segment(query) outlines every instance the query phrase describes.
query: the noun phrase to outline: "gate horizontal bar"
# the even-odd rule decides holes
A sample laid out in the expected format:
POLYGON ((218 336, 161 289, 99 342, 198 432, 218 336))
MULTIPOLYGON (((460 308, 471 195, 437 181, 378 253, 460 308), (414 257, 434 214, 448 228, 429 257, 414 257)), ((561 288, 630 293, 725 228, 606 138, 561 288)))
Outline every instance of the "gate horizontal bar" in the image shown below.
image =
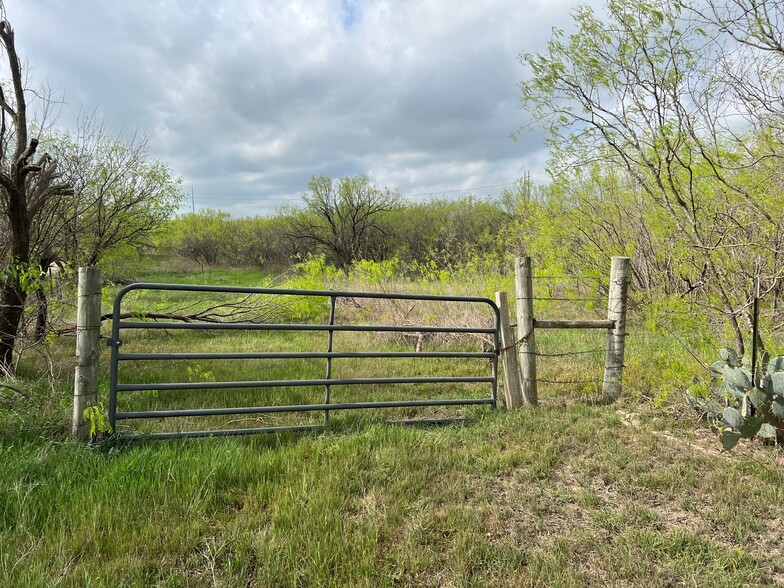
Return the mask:
POLYGON ((534 327, 545 329, 600 329, 612 329, 615 325, 615 321, 611 320, 544 320, 534 319, 534 327))
POLYGON ((116 412, 115 418, 119 420, 155 418, 164 418, 202 416, 213 416, 289 412, 328 411, 353 409, 374 408, 391 408, 439 406, 480 405, 493 405, 493 398, 483 399, 428 400, 420 401, 391 401, 325 404, 302 405, 292 405, 257 407, 244 407, 209 409, 191 409, 135 412, 116 412))
POLYGON ((480 333, 495 334, 495 328, 449 327, 372 325, 332 325, 310 324, 281 324, 247 323, 173 322, 158 322, 152 321, 128 322, 122 321, 118 324, 120 329, 151 329, 172 330, 176 329, 201 330, 258 330, 281 331, 314 331, 377 332, 405 332, 428 333, 480 333))
POLYGON ((182 284, 146 283, 141 282, 125 286, 119 291, 115 300, 120 300, 130 291, 139 289, 148 290, 179 291, 255 294, 268 295, 278 295, 328 297, 379 299, 433 301, 485 303, 496 311, 498 309, 492 300, 482 297, 439 295, 374 292, 363 292, 328 290, 307 290, 276 288, 260 288, 233 286, 182 284))
POLYGON ((191 353, 118 353, 118 360, 202 360, 217 359, 221 360, 240 359, 299 359, 350 358, 492 358, 496 354, 492 352, 233 352, 227 352, 201 353, 193 352, 191 353))
POLYGON ((490 383, 495 380, 491 375, 486 377, 422 377, 400 378, 361 378, 339 379, 287 380, 247 381, 223 382, 156 383, 126 384, 117 384, 116 391, 171 390, 194 390, 217 389, 247 388, 288 387, 323 386, 328 385, 388 384, 413 384, 436 383, 490 383))

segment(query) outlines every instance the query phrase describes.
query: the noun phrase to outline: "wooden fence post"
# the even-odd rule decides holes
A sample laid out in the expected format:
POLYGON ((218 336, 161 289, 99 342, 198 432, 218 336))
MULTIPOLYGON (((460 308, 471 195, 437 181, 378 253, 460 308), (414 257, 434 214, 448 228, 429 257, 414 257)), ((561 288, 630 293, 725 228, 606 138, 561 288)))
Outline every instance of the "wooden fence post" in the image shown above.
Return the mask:
POLYGON ((602 398, 604 402, 612 402, 620 396, 622 391, 622 376, 624 364, 626 329, 626 315, 628 290, 631 279, 631 272, 630 259, 626 257, 612 257, 609 293, 608 300, 608 320, 614 320, 614 327, 608 331, 602 398))
POLYGON ((496 302, 500 312, 500 326, 501 358, 503 366, 505 401, 507 410, 517 409, 523 405, 523 397, 520 380, 520 372, 516 349, 514 333, 509 321, 509 310, 507 293, 499 290, 496 294, 496 302))
POLYGON ((515 261, 517 326, 517 336, 519 343, 519 356, 521 372, 523 403, 534 405, 538 404, 535 345, 533 305, 532 266, 530 257, 517 257, 515 261))
POLYGON ((85 420, 84 411, 87 407, 97 404, 98 400, 101 312, 101 279, 100 270, 96 268, 78 268, 78 293, 76 339, 76 350, 77 364, 75 373, 72 427, 72 438, 82 440, 89 440, 90 423, 85 420))

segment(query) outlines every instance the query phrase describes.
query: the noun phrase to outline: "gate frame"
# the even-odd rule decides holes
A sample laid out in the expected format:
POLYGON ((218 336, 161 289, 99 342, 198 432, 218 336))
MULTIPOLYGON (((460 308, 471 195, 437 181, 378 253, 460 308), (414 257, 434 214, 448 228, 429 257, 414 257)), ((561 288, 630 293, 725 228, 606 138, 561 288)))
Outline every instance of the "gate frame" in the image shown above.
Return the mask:
MULTIPOLYGON (((330 411, 366 408, 383 408, 433 406, 496 405, 497 398, 500 331, 500 315, 498 306, 491 299, 479 297, 317 290, 308 290, 230 286, 152 283, 134 283, 122 288, 114 299, 111 336, 107 343, 111 347, 110 382, 108 414, 111 430, 121 439, 223 436, 320 429, 328 423, 330 411), (330 298, 329 324, 296 324, 120 321, 122 299, 133 290, 177 291, 302 296, 330 298), (167 329, 293 331, 327 331, 327 352, 130 353, 120 353, 120 329, 167 329), (314 358, 327 360, 326 378, 319 380, 304 380, 166 383, 140 384, 118 384, 119 362, 128 360, 267 359, 296 359, 314 358), (325 400, 323 404, 153 411, 117 412, 117 393, 125 391, 154 390, 283 387, 298 387, 303 386, 325 386, 325 400), (334 325, 337 298, 352 298, 475 303, 488 305, 493 313, 493 328, 374 325, 334 325), (339 358, 389 358, 393 357, 448 358, 486 358, 491 360, 491 375, 487 377, 353 378, 332 379, 332 360, 339 358), (334 352, 332 347, 334 332, 395 332, 489 334, 493 336, 493 350, 479 352, 334 352), (141 434, 116 434, 116 421, 147 418, 166 418, 308 411, 324 411, 324 424, 141 434), (490 398, 369 402, 330 403, 332 385, 422 383, 483 383, 491 383, 490 398)), ((441 422, 452 419, 421 419, 407 422, 441 422)))

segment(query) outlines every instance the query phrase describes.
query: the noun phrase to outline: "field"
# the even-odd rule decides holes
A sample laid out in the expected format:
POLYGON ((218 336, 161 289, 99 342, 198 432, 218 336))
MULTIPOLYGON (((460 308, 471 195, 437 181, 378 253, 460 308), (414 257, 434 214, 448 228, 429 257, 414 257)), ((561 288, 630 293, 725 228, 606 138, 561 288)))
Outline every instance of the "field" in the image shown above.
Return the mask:
MULTIPOLYGON (((63 338, 52 350, 54 382, 37 384, 32 400, 4 412, 0 442, 0 584, 10 586, 241 586, 705 586, 774 585, 784 583, 784 475, 780 450, 745 441, 731 453, 722 452, 716 438, 678 398, 698 367, 668 339, 634 324, 629 340, 625 396, 612 406, 597 404, 602 354, 542 358, 542 379, 590 383, 541 385, 541 407, 511 412, 482 407, 445 412, 467 420, 441 426, 400 426, 384 420, 418 415, 410 411, 335 413, 322 431, 229 438, 106 443, 85 446, 66 440, 71 340, 63 338)), ((211 350, 308 348, 322 349, 324 341, 301 336, 247 340, 246 335, 208 338, 146 332, 130 342, 142 350, 170 350, 200 344, 211 350)), ((262 368, 250 365, 238 368, 205 363, 176 366, 152 362, 127 370, 129 381, 218 380, 239 369, 244 380, 262 368)), ((148 280, 256 284, 265 278, 248 270, 229 270, 194 276, 163 270, 138 277, 148 280)), ((602 347, 603 335, 566 333, 544 336, 538 343, 544 352, 602 347)), ((323 363, 275 365, 267 377, 322 377, 323 363)), ((403 390, 407 394, 487 394, 487 389, 472 385, 464 390, 403 390)), ((426 374, 443 368, 407 359, 400 368, 426 374)), ((36 355, 20 367, 22 381, 35 381, 36 355)), ((129 400, 148 407, 162 403, 163 392, 129 400)), ((444 341, 449 348, 476 348, 482 341, 444 341)), ((342 348, 368 346, 354 336, 338 341, 342 348)), ((188 401, 223 403, 230 397, 203 395, 188 401)), ((402 340, 372 341, 395 350, 410 344, 402 340)), ((291 401, 283 389, 271 393, 272 402, 291 401)), ((349 362, 340 367, 350 374, 369 368, 349 362)), ((472 366, 452 365, 449 373, 468 373, 472 366)), ((345 396, 388 392, 336 390, 345 396)), ((381 362, 373 367, 385 373, 395 367, 381 362)), ((320 414, 311 414, 306 422, 320 422, 320 414)), ((174 426, 152 421, 151 427, 174 426)))

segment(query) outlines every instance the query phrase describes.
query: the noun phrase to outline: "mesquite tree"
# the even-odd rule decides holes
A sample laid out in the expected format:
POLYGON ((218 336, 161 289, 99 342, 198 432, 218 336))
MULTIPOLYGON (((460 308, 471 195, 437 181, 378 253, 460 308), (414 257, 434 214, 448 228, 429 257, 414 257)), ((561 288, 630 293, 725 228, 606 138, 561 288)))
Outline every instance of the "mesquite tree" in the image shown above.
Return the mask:
POLYGON ((40 270, 31 263, 31 235, 37 217, 52 199, 73 193, 71 186, 62 180, 56 161, 47 154, 37 155, 39 139, 31 136, 27 112, 27 95, 21 65, 16 49, 13 29, 4 18, 0 23, 0 41, 9 67, 11 95, 6 95, 5 85, 0 84, 0 204, 7 233, 8 248, 0 277, 0 371, 12 375, 14 370, 13 358, 14 348, 20 329, 26 299, 36 288, 36 277, 40 276, 40 270))
POLYGON ((308 192, 302 195, 307 208, 300 211, 289 211, 289 234, 292 239, 323 251, 327 254, 329 261, 336 263, 346 273, 353 262, 362 259, 372 259, 376 257, 374 248, 380 236, 386 234, 381 222, 383 215, 400 208, 401 196, 397 191, 373 185, 366 176, 345 177, 336 181, 324 175, 311 178, 308 184, 308 192))
MULTIPOLYGON (((577 31, 569 36, 556 30, 545 52, 538 54, 524 53, 521 57, 532 73, 529 79, 521 84, 523 105, 548 132, 553 175, 583 178, 598 164, 605 172, 630 181, 625 207, 640 210, 640 222, 626 231, 621 246, 646 230, 657 244, 642 263, 653 268, 670 252, 674 253, 665 266, 664 280, 682 283, 676 292, 722 314, 734 333, 738 352, 744 354, 743 319, 749 319, 748 293, 752 277, 760 277, 770 292, 784 279, 781 257, 784 210, 778 189, 782 181, 782 124, 779 83, 784 64, 779 52, 742 41, 763 38, 752 31, 746 38, 733 29, 733 36, 722 35, 728 28, 719 21, 710 28, 706 18, 694 19, 674 1, 609 0, 604 15, 599 16, 589 7, 579 7, 574 13, 577 31)), ((780 40, 779 29, 763 26, 762 30, 780 40)), ((728 6, 741 4, 758 5, 764 2, 727 1, 728 6)), ((634 255, 646 255, 638 247, 634 255)))

